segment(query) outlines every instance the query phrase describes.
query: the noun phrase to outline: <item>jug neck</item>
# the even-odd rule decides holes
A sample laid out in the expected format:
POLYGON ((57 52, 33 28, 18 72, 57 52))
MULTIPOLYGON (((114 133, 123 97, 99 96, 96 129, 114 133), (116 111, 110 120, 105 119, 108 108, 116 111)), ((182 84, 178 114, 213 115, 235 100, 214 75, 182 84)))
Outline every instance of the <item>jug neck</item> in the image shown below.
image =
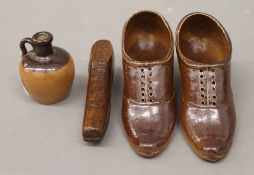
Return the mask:
POLYGON ((34 51, 36 54, 37 55, 41 57, 46 57, 52 54, 53 52, 53 48, 51 43, 50 43, 46 45, 35 45, 34 47, 34 51))
POLYGON ((53 53, 53 49, 52 44, 53 38, 52 34, 51 34, 48 32, 39 32, 35 34, 34 34, 32 38, 33 43, 33 47, 34 51, 36 54, 37 55, 41 57, 46 57, 52 54, 53 53))

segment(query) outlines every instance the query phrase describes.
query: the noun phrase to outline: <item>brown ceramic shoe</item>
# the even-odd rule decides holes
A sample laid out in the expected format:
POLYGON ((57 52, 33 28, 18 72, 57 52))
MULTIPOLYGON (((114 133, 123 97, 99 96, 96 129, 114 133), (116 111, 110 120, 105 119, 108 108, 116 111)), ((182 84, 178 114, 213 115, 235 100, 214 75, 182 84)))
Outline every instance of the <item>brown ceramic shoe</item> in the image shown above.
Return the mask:
POLYGON ((148 11, 142 11, 133 15, 126 23, 123 30, 122 45, 124 80, 124 88, 122 112, 123 123, 130 143, 137 154, 146 157, 151 157, 155 156, 164 150, 167 145, 175 124, 175 100, 173 90, 173 39, 171 30, 165 19, 160 15, 154 12, 148 11))
POLYGON ((194 151, 203 159, 211 161, 215 161, 224 157, 229 150, 232 142, 235 128, 235 112, 232 92, 230 82, 230 71, 231 49, 232 49, 230 39, 227 33, 220 23, 213 17, 207 14, 201 13, 191 13, 183 18, 177 27, 176 38, 176 44, 182 80, 181 123, 186 137, 194 151))
POLYGON ((105 133, 108 124, 110 113, 110 106, 111 86, 113 79, 114 60, 113 55, 113 50, 112 46, 110 42, 106 40, 100 40, 95 43, 92 48, 91 52, 91 56, 89 66, 89 77, 87 91, 86 102, 84 114, 83 129, 82 131, 83 135, 83 139, 86 141, 100 141, 103 137, 105 133))

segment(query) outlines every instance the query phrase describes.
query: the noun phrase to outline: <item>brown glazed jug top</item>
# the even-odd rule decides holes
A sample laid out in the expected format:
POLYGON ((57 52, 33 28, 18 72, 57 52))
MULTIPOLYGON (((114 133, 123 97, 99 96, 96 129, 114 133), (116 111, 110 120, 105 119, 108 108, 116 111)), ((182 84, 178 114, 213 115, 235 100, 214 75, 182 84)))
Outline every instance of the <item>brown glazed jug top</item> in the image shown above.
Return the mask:
POLYGON ((42 31, 44 32, 39 32, 35 34, 34 34, 32 38, 27 38, 23 39, 20 43, 20 47, 22 52, 22 63, 24 67, 24 69, 31 71, 42 72, 48 72, 55 71, 67 64, 68 60, 71 56, 63 49, 58 47, 52 46, 53 37, 51 33, 42 31), (26 42, 32 46, 33 50, 27 52, 27 50, 25 46, 26 42))
POLYGON ((184 17, 185 20, 182 20, 179 24, 177 28, 177 34, 176 43, 179 47, 178 48, 179 54, 189 61, 194 62, 206 64, 217 63, 221 63, 227 61, 231 56, 231 42, 229 37, 222 25, 213 17, 207 14, 203 13, 195 12, 197 13, 192 13, 184 17))

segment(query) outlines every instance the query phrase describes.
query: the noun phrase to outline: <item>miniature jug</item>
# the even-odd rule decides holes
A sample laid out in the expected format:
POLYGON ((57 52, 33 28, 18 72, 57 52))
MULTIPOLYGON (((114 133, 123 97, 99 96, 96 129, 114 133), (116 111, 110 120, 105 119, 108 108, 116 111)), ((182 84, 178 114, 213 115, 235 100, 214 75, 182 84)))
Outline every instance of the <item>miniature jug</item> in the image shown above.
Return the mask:
POLYGON ((75 72, 75 68, 73 60, 69 53, 63 49, 59 47, 52 46, 52 42, 53 38, 52 34, 48 32, 39 32, 34 34, 32 38, 24 38, 20 43, 20 48, 22 52, 22 59, 19 66, 19 71, 22 82, 26 90, 30 96, 38 102, 44 104, 51 104, 56 103, 65 99, 68 95, 73 82, 75 72), (28 52, 25 45, 27 43, 32 46, 32 50, 28 52))

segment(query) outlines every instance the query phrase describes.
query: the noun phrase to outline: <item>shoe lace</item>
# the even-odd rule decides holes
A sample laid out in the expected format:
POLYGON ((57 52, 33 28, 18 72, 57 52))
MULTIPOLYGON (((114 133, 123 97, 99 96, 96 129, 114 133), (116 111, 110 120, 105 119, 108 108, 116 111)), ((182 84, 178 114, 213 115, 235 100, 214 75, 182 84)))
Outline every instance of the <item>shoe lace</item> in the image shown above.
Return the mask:
POLYGON ((140 78, 141 90, 140 101, 143 103, 149 102, 152 103, 153 101, 152 96, 153 98, 153 90, 152 83, 153 85, 152 78, 153 74, 152 73, 152 68, 150 67, 146 67, 148 68, 140 68, 141 73, 140 78))
POLYGON ((201 105, 206 106, 215 106, 216 104, 216 98, 217 100, 216 91, 216 84, 215 69, 213 68, 208 67, 206 68, 201 68, 199 72, 199 77, 201 100, 201 105))

